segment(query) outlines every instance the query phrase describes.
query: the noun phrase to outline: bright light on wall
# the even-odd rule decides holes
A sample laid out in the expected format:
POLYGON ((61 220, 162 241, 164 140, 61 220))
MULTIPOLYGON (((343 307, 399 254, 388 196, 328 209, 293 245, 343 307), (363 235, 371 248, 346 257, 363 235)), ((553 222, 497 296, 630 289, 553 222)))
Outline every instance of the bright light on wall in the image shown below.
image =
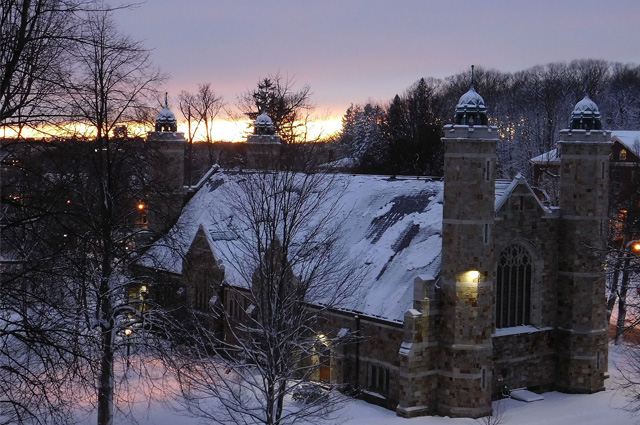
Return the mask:
POLYGON ((480 277, 480 272, 477 270, 469 270, 471 271, 464 272, 460 277, 460 282, 467 283, 479 283, 480 277))

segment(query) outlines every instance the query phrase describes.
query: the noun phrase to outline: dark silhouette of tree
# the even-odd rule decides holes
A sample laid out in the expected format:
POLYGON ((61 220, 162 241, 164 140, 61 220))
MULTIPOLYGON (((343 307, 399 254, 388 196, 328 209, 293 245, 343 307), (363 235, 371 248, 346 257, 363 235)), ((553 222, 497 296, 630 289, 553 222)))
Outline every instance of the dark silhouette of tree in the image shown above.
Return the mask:
POLYGON ((342 261, 338 239, 340 228, 335 218, 337 205, 341 192, 332 175, 318 172, 309 174, 270 170, 245 173, 240 178, 226 181, 224 193, 229 206, 213 213, 221 217, 233 210, 233 222, 228 229, 222 223, 230 223, 226 218, 221 221, 221 232, 235 232, 239 238, 229 242, 227 255, 218 253, 225 269, 241 281, 231 283, 245 289, 227 287, 223 296, 214 298, 214 306, 208 315, 201 310, 191 323, 221 323, 213 328, 204 325, 191 330, 189 344, 178 347, 171 360, 181 386, 181 402, 189 412, 214 423, 283 424, 327 416, 339 405, 337 393, 308 388, 308 383, 319 371, 318 357, 326 357, 349 340, 349 336, 323 330, 327 312, 353 296, 356 280, 355 271, 342 261), (288 405, 290 397, 301 397, 306 401, 294 407, 288 405), (214 405, 205 401, 215 399, 214 405))

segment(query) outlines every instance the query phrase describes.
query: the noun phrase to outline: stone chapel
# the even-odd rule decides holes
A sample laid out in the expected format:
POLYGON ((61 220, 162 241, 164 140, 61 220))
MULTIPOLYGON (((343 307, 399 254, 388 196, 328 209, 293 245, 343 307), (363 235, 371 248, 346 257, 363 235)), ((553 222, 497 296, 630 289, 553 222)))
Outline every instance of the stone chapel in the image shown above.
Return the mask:
MULTIPOLYGON (((610 132, 603 130, 597 106, 588 97, 577 104, 557 144, 560 164, 560 204, 544 206, 520 174, 512 180, 496 179, 497 128, 489 124, 484 99, 472 88, 459 99, 453 123, 444 127, 444 179, 340 174, 334 176, 345 192, 336 207, 346 228, 341 237, 349 250, 347 257, 363 270, 360 297, 349 305, 330 311, 326 333, 339 334, 341 330, 356 331, 362 338, 352 346, 332 353, 318 380, 355 389, 366 399, 394 410, 401 416, 440 415, 477 418, 491 413, 493 401, 519 388, 538 393, 554 390, 572 393, 591 393, 604 390, 608 359, 603 246, 607 228, 610 132)), ((222 188, 233 185, 252 170, 225 170, 214 167, 198 184, 168 235, 150 248, 154 261, 142 259, 141 264, 163 278, 149 291, 162 301, 189 303, 196 308, 207 309, 211 299, 226 300, 225 308, 236 312, 248 309, 231 294, 245 291, 230 268, 220 266, 229 242, 241 236, 232 227, 233 210, 228 212, 222 188), (167 244, 176 244, 181 256, 165 249, 167 244), (199 280, 185 278, 189 276, 204 276, 199 280)), ((280 138, 273 133, 269 118, 263 113, 256 123, 256 133, 247 140, 248 159, 254 164, 279 153, 280 138)), ((163 109, 158 119, 159 127, 149 135, 149 142, 165 144, 169 159, 176 162, 176 180, 182 169, 179 151, 185 144, 170 125, 176 120, 163 109), (165 136, 163 126, 167 116, 171 122, 165 136)))

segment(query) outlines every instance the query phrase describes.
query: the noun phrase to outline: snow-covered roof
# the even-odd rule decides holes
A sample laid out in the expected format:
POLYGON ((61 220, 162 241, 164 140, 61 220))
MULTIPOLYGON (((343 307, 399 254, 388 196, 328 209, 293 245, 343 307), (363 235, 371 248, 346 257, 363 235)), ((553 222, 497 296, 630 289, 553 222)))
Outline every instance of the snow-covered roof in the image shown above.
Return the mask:
MULTIPOLYGON (((443 181, 434 179, 361 175, 331 174, 332 187, 336 194, 334 220, 341 223, 339 244, 344 247, 346 260, 360 271, 358 296, 340 308, 391 321, 402 322, 405 311, 412 308, 415 278, 419 276, 439 276, 441 266, 443 181)), ((223 262, 227 284, 246 288, 248 284, 245 274, 228 262, 241 261, 243 250, 237 248, 238 240, 243 237, 237 214, 229 205, 228 194, 238 189, 240 182, 253 172, 226 171, 217 170, 186 205, 177 223, 167 236, 159 240, 141 261, 143 265, 179 274, 182 272, 182 259, 188 250, 199 228, 203 229, 215 257, 223 262)), ((508 196, 511 182, 496 181, 496 199, 508 196)))
MULTIPOLYGON (((405 311, 412 306, 414 278, 419 275, 438 275, 440 267, 443 182, 421 178, 391 178, 384 176, 339 175, 331 175, 336 193, 335 219, 341 221, 340 244, 345 247, 350 262, 357 265, 362 273, 358 297, 346 308, 363 314, 401 322, 405 311)), ((234 241, 242 236, 242 229, 233 226, 237 222, 226 198, 230 190, 237 190, 238 182, 252 172, 220 171, 213 174, 185 207, 177 223, 167 236, 156 243, 142 260, 143 265, 180 274, 182 270, 182 257, 188 250, 200 225, 205 232, 215 257, 225 263, 225 280, 233 286, 247 286, 246 278, 225 259, 239 260, 243 250, 237 250, 234 241)))
MULTIPOLYGON (((618 141, 629 150, 633 152, 640 152, 640 131, 631 131, 617 130, 611 132, 611 137, 613 141, 618 141)), ((560 164, 560 159, 558 149, 556 148, 550 151, 549 151, 530 159, 530 162, 534 164, 544 165, 555 164, 560 164)))
POLYGON ((503 179, 497 179, 495 183, 495 211, 498 211, 504 205, 506 201, 511 195, 517 186, 524 185, 542 210, 547 211, 547 210, 540 201, 522 174, 518 173, 513 180, 503 179))
POLYGON ((640 131, 623 131, 619 130, 617 131, 612 131, 611 134, 612 140, 617 141, 624 145, 626 149, 637 154, 640 153, 640 131))
POLYGON ((550 151, 549 151, 530 159, 530 162, 534 164, 544 165, 553 164, 560 164, 560 158, 558 154, 558 149, 556 148, 550 151))

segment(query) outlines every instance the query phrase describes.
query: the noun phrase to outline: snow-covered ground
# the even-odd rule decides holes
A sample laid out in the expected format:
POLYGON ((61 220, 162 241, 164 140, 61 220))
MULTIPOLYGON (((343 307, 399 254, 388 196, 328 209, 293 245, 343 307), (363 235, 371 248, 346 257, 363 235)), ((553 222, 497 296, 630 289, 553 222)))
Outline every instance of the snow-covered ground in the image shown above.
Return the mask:
MULTIPOLYGON (((536 425, 600 425, 604 424, 629 425, 640 423, 640 418, 625 410, 627 400, 622 392, 616 389, 620 374, 615 365, 625 361, 624 348, 611 346, 609 376, 606 382, 607 391, 588 395, 576 395, 553 392, 543 394, 545 400, 527 403, 509 399, 494 403, 494 409, 503 411, 503 419, 501 424, 536 425)), ((342 425, 452 425, 482 423, 469 419, 454 419, 443 417, 422 417, 410 419, 399 418, 392 411, 357 400, 349 400, 340 413, 342 425)), ((132 392, 139 395, 140 400, 133 405, 133 415, 138 425, 197 425, 201 423, 199 419, 181 415, 177 410, 169 407, 161 401, 148 401, 139 388, 132 388, 132 392)), ((83 414, 81 424, 92 425, 96 423, 95 413, 83 414)), ((135 422, 121 414, 116 414, 115 425, 127 425, 135 422)), ((162 399, 164 391, 157 387, 153 392, 158 399, 162 399)))

